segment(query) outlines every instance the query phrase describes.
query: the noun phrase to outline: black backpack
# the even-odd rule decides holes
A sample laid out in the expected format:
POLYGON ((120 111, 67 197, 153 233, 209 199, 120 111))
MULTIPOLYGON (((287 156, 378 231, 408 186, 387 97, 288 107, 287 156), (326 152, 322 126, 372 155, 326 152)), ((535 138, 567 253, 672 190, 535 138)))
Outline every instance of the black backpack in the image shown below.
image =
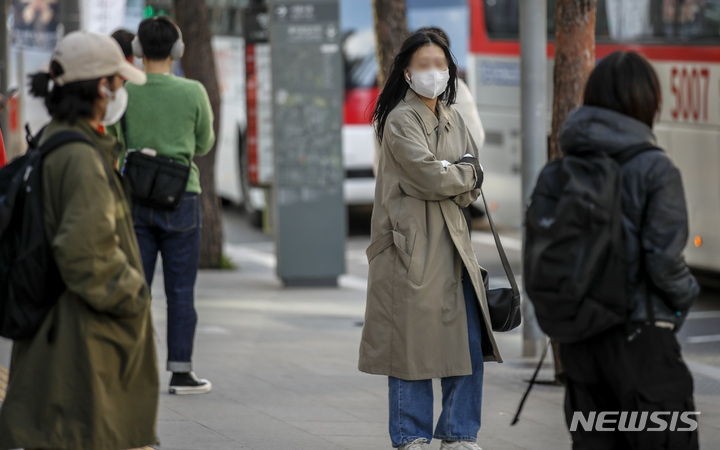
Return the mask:
POLYGON ((0 336, 15 340, 26 339, 34 335, 65 288, 54 260, 45 233, 43 216, 42 159, 54 150, 68 143, 81 141, 93 145, 88 138, 78 132, 64 131, 53 134, 40 148, 38 145, 42 131, 32 139, 28 130, 29 149, 26 154, 0 170, 0 336))
POLYGON ((622 178, 621 165, 643 152, 660 149, 646 144, 624 150, 616 159, 602 152, 566 156, 548 163, 541 172, 526 213, 525 224, 525 244, 523 258, 523 276, 527 294, 535 309, 538 324, 549 337, 559 342, 574 342, 586 339, 616 325, 627 323, 632 309, 627 282, 628 265, 625 257, 622 206, 622 178))

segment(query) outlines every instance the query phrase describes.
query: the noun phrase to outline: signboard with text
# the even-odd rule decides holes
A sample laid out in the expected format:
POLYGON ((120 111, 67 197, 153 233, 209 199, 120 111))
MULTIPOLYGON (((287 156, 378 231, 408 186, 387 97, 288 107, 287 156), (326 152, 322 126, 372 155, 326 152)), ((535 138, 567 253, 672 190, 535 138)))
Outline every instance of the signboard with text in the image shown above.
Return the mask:
POLYGON ((271 19, 270 29, 273 90, 273 117, 275 156, 275 172, 273 190, 276 212, 276 236, 278 259, 278 276, 288 285, 333 285, 337 283, 337 277, 345 271, 344 244, 346 229, 345 207, 343 195, 344 169, 342 159, 342 145, 343 69, 340 49, 339 12, 339 0, 314 0, 296 1, 278 0, 270 3, 271 19))

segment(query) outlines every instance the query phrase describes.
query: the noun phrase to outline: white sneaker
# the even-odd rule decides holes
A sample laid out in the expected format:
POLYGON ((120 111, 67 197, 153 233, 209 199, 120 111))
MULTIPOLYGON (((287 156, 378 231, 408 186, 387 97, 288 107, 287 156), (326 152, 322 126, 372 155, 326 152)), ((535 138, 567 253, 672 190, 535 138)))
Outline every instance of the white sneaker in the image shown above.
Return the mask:
POLYGON ((441 445, 440 450, 483 450, 475 442, 469 441, 443 441, 441 445))
POLYGON ((419 438, 400 447, 399 450, 424 450, 428 449, 427 442, 427 440, 423 438, 419 438))

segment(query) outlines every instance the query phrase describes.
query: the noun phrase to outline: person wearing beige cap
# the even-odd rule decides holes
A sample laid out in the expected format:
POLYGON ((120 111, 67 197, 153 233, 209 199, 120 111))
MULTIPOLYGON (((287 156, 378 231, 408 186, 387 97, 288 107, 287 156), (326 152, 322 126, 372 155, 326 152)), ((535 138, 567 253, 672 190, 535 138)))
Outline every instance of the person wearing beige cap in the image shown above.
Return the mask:
POLYGON ((112 122, 123 113, 127 97, 124 93, 123 78, 141 85, 146 79, 143 73, 127 63, 119 46, 111 37, 87 32, 73 32, 62 39, 53 53, 48 72, 31 75, 31 93, 44 99, 52 119, 40 134, 40 145, 62 136, 66 142, 45 155, 41 169, 45 233, 65 288, 35 335, 27 339, 14 342, 6 398, 0 409, 0 449, 30 449, 119 450, 157 444, 156 425, 159 391, 158 372, 150 310, 150 292, 145 279, 129 206, 120 178, 113 165, 122 149, 115 138, 97 132, 98 125, 112 122))

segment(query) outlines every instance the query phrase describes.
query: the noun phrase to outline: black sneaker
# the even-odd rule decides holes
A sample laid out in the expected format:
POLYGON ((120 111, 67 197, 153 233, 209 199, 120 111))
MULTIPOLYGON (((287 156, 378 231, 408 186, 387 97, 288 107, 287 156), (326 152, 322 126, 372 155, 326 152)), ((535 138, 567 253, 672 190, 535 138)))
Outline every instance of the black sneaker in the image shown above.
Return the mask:
POLYGON ((174 372, 171 379, 169 389, 170 394, 184 395, 189 394, 204 394, 210 392, 212 388, 211 382, 205 379, 198 379, 193 372, 174 372))

